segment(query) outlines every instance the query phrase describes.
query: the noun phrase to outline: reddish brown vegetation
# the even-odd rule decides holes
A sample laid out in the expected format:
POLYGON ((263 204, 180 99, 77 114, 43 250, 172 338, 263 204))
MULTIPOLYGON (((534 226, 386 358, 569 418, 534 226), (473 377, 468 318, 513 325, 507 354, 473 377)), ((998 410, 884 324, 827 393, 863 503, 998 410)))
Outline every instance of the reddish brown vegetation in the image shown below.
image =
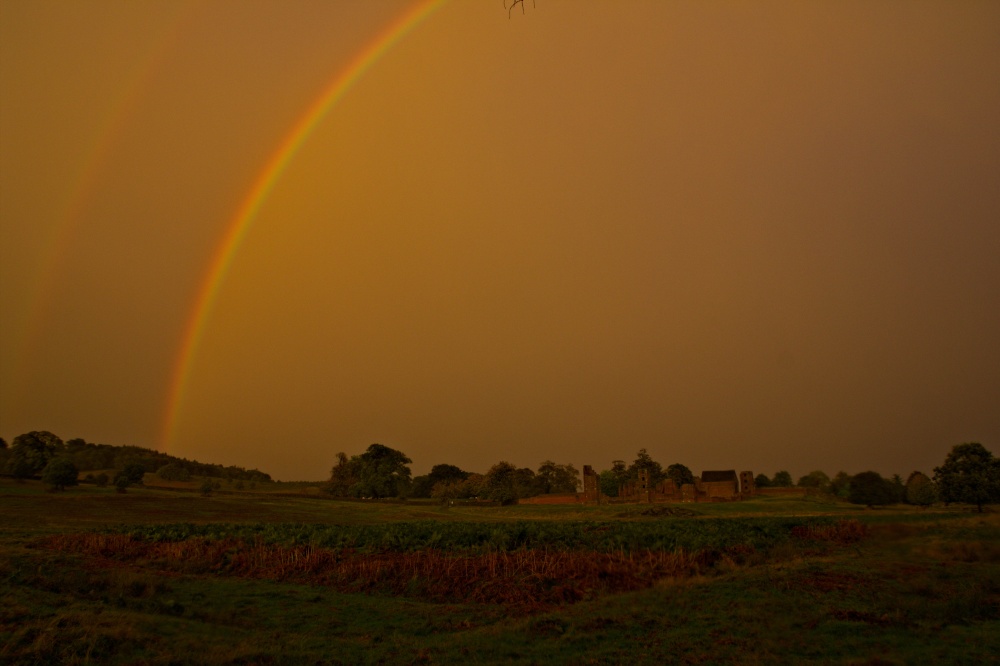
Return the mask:
POLYGON ((292 547, 249 541, 190 539, 178 542, 147 542, 123 535, 80 534, 52 537, 45 544, 56 549, 91 555, 106 560, 195 573, 213 573, 332 586, 343 591, 377 592, 413 596, 439 601, 464 601, 505 604, 531 609, 554 604, 571 603, 597 594, 646 588, 661 578, 697 575, 712 567, 719 554, 657 551, 606 553, 583 551, 526 550, 481 554, 453 554, 437 551, 365 553, 302 546, 292 547))
POLYGON ((879 615, 872 613, 853 610, 835 610, 830 613, 835 619, 852 622, 860 622, 873 625, 882 626, 888 626, 894 623, 893 619, 887 614, 879 615))
MULTIPOLYGON (((721 561, 731 564, 750 562, 761 555, 749 544, 740 544, 720 550, 684 551, 655 550, 604 552, 585 550, 524 549, 484 553, 458 553, 432 549, 409 551, 365 552, 308 546, 282 546, 258 540, 189 538, 181 541, 149 541, 126 535, 104 534, 79 534, 52 537, 45 542, 48 547, 93 556, 103 563, 128 563, 160 570, 207 574, 211 573, 330 586, 343 591, 394 594, 444 602, 461 601, 504 604, 530 610, 556 604, 571 603, 600 594, 645 589, 661 579, 705 574, 721 561)), ((793 528, 794 538, 843 544, 858 542, 868 529, 857 521, 842 521, 833 525, 793 528)))
POLYGON ((829 525, 806 525, 793 527, 790 533, 793 537, 804 540, 823 541, 846 545, 858 542, 868 535, 868 526, 855 520, 842 520, 829 525))

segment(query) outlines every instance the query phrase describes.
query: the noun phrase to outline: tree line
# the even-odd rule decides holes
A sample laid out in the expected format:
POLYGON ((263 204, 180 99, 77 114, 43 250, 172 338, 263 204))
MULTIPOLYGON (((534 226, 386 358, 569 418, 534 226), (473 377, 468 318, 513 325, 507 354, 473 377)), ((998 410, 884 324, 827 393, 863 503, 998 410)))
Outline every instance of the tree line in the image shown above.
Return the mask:
MULTIPOLYGON (((897 474, 887 479, 873 470, 851 475, 841 470, 832 478, 817 469, 799 478, 794 487, 809 488, 845 499, 852 503, 870 506, 904 503, 926 507, 939 501, 975 504, 980 512, 984 504, 1000 502, 1000 460, 981 444, 973 442, 954 446, 942 465, 934 468, 933 479, 920 471, 912 471, 905 481, 897 474)), ((771 480, 765 475, 759 475, 754 479, 757 487, 792 487, 791 475, 786 471, 778 471, 771 480)))
POLYGON ((198 476, 238 481, 261 482, 272 480, 270 475, 255 469, 247 470, 241 467, 202 463, 173 456, 156 450, 130 445, 123 446, 89 443, 79 437, 65 441, 49 431, 33 431, 16 436, 10 445, 0 437, 0 472, 18 479, 40 478, 60 481, 51 485, 60 488, 78 484, 80 470, 102 470, 96 475, 88 475, 85 480, 104 485, 112 480, 103 470, 112 470, 114 483, 122 488, 141 483, 144 473, 157 472, 163 478, 183 479, 198 476))
MULTIPOLYGON (((518 467, 506 461, 497 462, 484 474, 469 472, 450 464, 436 464, 428 475, 411 477, 411 459, 402 452, 380 444, 372 444, 364 453, 349 457, 343 452, 338 454, 326 488, 333 496, 363 498, 435 498, 445 501, 460 499, 481 499, 507 504, 542 494, 578 492, 580 485, 579 472, 570 464, 559 465, 549 460, 543 461, 536 470, 518 467)), ((833 495, 854 503, 870 506, 905 503, 926 507, 939 501, 975 504, 980 512, 984 504, 1000 502, 1000 460, 979 443, 963 443, 952 448, 942 465, 935 468, 933 478, 919 471, 912 472, 904 482, 899 474, 886 479, 873 470, 851 475, 842 471, 831 478, 819 469, 803 475, 795 484, 789 471, 780 470, 771 477, 759 473, 755 478, 756 487, 801 487, 833 495)), ((642 469, 653 486, 669 478, 679 486, 694 482, 694 475, 688 467, 678 462, 664 467, 642 448, 630 465, 621 460, 612 461, 611 467, 597 474, 602 495, 617 498, 621 486, 637 480, 642 469)))
MULTIPOLYGON (((507 504, 538 495, 579 491, 580 474, 572 464, 559 464, 545 459, 536 470, 501 460, 482 475, 448 464, 436 464, 429 474, 413 477, 409 465, 413 462, 405 453, 380 444, 372 444, 364 453, 350 457, 339 452, 325 489, 335 496, 365 498, 435 498, 443 501, 475 498, 507 504)), ((272 481, 270 475, 258 470, 192 461, 143 447, 94 444, 77 437, 65 442, 49 431, 34 431, 17 436, 10 445, 0 437, 0 473, 20 479, 39 478, 57 490, 78 484, 80 470, 113 470, 115 484, 120 490, 141 482, 145 473, 155 472, 163 479, 186 480, 196 476, 252 483, 272 481)), ((914 470, 905 481, 898 474, 887 479, 872 470, 853 475, 841 471, 832 478, 818 469, 799 478, 795 486, 809 488, 867 506, 901 503, 927 506, 936 502, 975 504, 980 512, 983 505, 1000 502, 1000 460, 980 443, 972 442, 954 446, 941 466, 934 468, 933 477, 914 470)), ((597 474, 602 494, 616 498, 622 485, 637 480, 642 469, 654 485, 669 478, 679 486, 695 480, 690 468, 678 462, 665 467, 651 457, 646 449, 640 449, 630 465, 619 459, 597 474)), ((781 469, 771 477, 759 473, 754 480, 759 488, 793 486, 791 474, 781 469)), ((83 479, 103 485, 111 481, 104 472, 83 479)))
POLYGON ((369 446, 364 453, 349 457, 343 452, 337 454, 337 464, 332 468, 326 490, 334 496, 377 499, 403 497, 440 499, 444 501, 459 499, 481 499, 510 504, 520 499, 551 493, 574 493, 580 488, 579 473, 572 464, 557 464, 549 460, 543 461, 536 471, 529 468, 519 468, 504 460, 494 465, 484 474, 469 472, 450 464, 435 464, 429 474, 412 477, 410 467, 412 460, 400 451, 377 443, 369 446))

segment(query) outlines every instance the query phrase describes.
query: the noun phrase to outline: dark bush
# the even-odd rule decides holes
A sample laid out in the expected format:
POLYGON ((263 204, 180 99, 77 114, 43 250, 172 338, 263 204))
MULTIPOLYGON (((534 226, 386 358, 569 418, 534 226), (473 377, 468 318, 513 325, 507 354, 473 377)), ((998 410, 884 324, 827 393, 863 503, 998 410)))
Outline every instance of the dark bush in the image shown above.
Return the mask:
POLYGON ((857 474, 851 479, 849 499, 851 503, 871 506, 892 504, 897 501, 897 494, 891 482, 886 480, 879 473, 872 471, 868 471, 857 474))

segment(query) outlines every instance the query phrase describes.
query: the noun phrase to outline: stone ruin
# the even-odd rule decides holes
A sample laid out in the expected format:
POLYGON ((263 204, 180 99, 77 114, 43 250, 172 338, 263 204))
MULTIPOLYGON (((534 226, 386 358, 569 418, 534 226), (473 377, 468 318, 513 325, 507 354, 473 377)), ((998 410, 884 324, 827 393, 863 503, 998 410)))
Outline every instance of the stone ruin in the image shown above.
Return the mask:
POLYGON ((599 476, 590 465, 583 465, 583 495, 582 500, 587 503, 600 503, 601 492, 600 494, 599 476))
POLYGON ((619 487, 618 497, 607 497, 600 492, 599 476, 590 465, 583 465, 583 493, 580 501, 597 504, 610 503, 700 502, 721 501, 735 501, 750 498, 757 494, 752 471, 744 471, 737 474, 735 470, 713 471, 703 471, 701 475, 694 477, 694 482, 678 486, 671 478, 654 485, 650 481, 647 470, 639 470, 639 475, 637 480, 623 484, 619 487))

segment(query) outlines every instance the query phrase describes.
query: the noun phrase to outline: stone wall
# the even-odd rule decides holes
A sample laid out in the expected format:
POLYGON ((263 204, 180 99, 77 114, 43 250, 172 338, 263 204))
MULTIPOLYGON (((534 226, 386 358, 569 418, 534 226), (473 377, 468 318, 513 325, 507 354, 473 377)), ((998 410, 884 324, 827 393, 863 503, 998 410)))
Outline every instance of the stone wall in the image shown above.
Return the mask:
POLYGON ((718 481, 716 482, 702 482, 699 487, 700 495, 704 498, 709 500, 716 499, 726 499, 730 500, 739 498, 739 492, 734 481, 718 481))
POLYGON ((672 479, 666 479, 658 484, 651 486, 648 480, 648 473, 644 470, 640 470, 640 478, 636 481, 623 484, 619 487, 618 500, 625 502, 636 502, 645 503, 675 501, 681 501, 681 492, 672 479))
POLYGON ((593 469, 590 465, 583 465, 583 501, 588 503, 601 504, 600 482, 598 474, 593 469))
POLYGON ((638 478, 634 481, 621 484, 617 498, 611 498, 601 495, 600 490, 599 476, 590 465, 584 465, 583 478, 584 490, 580 501, 588 503, 635 503, 731 501, 751 498, 761 491, 755 487, 753 472, 743 471, 738 474, 733 470, 703 472, 701 477, 694 477, 694 483, 678 487, 672 479, 666 479, 658 484, 651 484, 646 470, 639 470, 638 478))

